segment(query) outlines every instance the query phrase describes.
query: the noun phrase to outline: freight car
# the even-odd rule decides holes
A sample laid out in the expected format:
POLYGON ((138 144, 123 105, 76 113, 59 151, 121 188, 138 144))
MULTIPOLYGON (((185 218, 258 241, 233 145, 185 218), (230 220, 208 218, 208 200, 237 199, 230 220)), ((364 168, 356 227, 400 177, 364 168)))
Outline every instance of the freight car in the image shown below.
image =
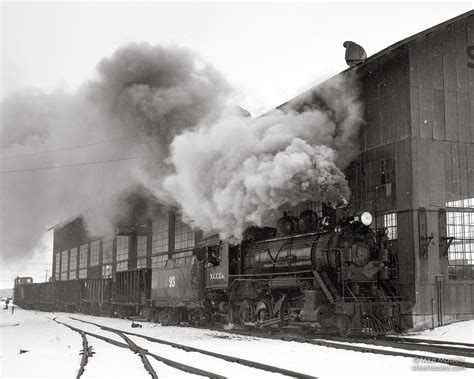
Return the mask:
MULTIPOLYGON (((239 324, 244 327, 260 328, 276 326, 336 330, 342 335, 353 333, 384 334, 400 329, 402 315, 409 312, 412 305, 399 295, 397 257, 388 247, 386 231, 382 229, 377 231, 371 228, 372 217, 368 212, 344 219, 336 224, 320 217, 314 211, 305 211, 297 217, 286 214, 278 221, 277 228, 248 228, 241 244, 234 245, 221 241, 217 235, 202 239, 189 257, 169 259, 162 269, 140 269, 118 272, 112 281, 103 279, 67 281, 65 285, 75 289, 69 305, 88 313, 117 315, 123 317, 140 316, 156 322, 206 324, 212 322, 239 324)), ((15 293, 37 288, 38 296, 31 305, 24 295, 24 305, 41 309, 60 309, 65 303, 61 282, 34 284, 16 283, 15 293)))

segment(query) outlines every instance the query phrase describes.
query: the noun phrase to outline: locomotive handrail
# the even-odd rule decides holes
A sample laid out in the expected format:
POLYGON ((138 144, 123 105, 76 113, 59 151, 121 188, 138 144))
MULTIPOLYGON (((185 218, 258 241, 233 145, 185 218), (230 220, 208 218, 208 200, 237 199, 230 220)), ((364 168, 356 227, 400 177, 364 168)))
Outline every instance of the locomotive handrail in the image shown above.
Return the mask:
POLYGON ((280 273, 269 273, 249 274, 236 274, 228 275, 229 278, 236 277, 246 277, 250 276, 254 277, 263 276, 280 276, 287 275, 287 276, 295 274, 307 273, 311 273, 313 271, 309 270, 303 270, 301 271, 284 272, 280 273))

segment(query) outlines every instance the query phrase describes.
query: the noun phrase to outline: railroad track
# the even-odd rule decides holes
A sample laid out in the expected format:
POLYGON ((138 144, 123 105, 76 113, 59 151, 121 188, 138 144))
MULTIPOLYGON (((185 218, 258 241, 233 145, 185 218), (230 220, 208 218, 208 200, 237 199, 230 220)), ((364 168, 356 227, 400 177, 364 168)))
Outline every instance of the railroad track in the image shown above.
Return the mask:
MULTIPOLYGON (((83 348, 80 354, 82 354, 82 357, 77 375, 76 374, 76 379, 79 379, 82 375, 88 362, 88 358, 93 356, 92 346, 89 346, 88 339, 87 341, 86 333, 69 325, 63 324, 72 330, 80 334, 82 339, 82 344, 83 348)), ((49 319, 54 321, 57 323, 62 324, 62 323, 58 321, 54 318, 55 319, 52 319, 48 317, 49 319)))
MULTIPOLYGON (((218 379, 223 379, 226 377, 191 366, 172 360, 163 357, 156 354, 152 353, 147 350, 142 348, 137 345, 122 333, 116 333, 125 339, 127 343, 123 343, 107 337, 94 333, 80 329, 66 323, 53 319, 57 323, 65 326, 83 335, 87 335, 101 340, 118 347, 129 349, 135 353, 139 354, 146 370, 154 379, 159 377, 146 356, 150 356, 159 361, 169 366, 188 373, 218 379)), ((84 367, 81 361, 81 368, 78 374, 77 379, 81 376, 84 371, 84 367)))
POLYGON ((447 342, 443 341, 420 340, 412 338, 400 337, 364 338, 345 338, 337 336, 327 335, 318 335, 309 337, 294 333, 286 333, 269 329, 265 331, 242 329, 223 330, 222 328, 212 328, 211 330, 241 335, 280 340, 313 344, 314 345, 364 353, 370 353, 382 355, 399 356, 408 358, 417 359, 459 367, 466 368, 474 368, 474 363, 465 360, 464 358, 470 358, 474 357, 474 345, 466 343, 447 342), (425 355, 413 352, 418 351, 425 353, 429 353, 437 355, 425 355), (397 349, 399 351, 377 348, 380 347, 397 349), (370 346, 359 346, 362 344, 370 346))
MULTIPOLYGON (((295 378, 310 379, 315 379, 316 377, 286 369, 249 360, 233 356, 218 353, 166 340, 164 340, 136 333, 125 331, 88 321, 72 317, 69 317, 70 319, 95 326, 105 331, 111 332, 119 335, 123 338, 131 342, 134 345, 128 346, 133 350, 140 349, 145 354, 155 357, 155 355, 137 345, 126 336, 140 337, 151 342, 170 346, 188 352, 193 352, 220 359, 231 363, 235 363, 252 368, 284 375, 295 378)), ((213 373, 201 371, 201 373, 195 372, 190 372, 192 373, 213 378, 224 378, 226 377, 213 373)), ((97 334, 82 330, 85 333, 92 336, 97 337, 97 334)), ((108 339, 109 338, 101 336, 101 339, 108 339)), ((175 365, 171 367, 182 369, 175 365)), ((162 362, 167 363, 163 361, 163 357, 160 357, 162 362)), ((189 372, 191 371, 183 370, 189 372)))

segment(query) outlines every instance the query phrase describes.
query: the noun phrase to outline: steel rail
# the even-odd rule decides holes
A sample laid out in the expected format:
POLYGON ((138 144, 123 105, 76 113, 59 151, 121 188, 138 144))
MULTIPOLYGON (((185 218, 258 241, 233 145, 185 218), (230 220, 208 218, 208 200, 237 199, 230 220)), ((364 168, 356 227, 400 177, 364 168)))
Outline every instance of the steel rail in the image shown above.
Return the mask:
POLYGON ((442 345, 451 345, 464 346, 472 348, 474 348, 474 343, 457 342, 453 341, 432 340, 428 339, 422 339, 406 337, 390 336, 384 336, 383 339, 388 340, 393 340, 412 343, 424 343, 442 345))
MULTIPOLYGON (((64 325, 68 327, 72 330, 80 334, 82 339, 82 347, 83 345, 82 356, 80 366, 78 372, 75 379, 79 379, 81 377, 85 370, 85 366, 87 365, 90 351, 88 341, 85 333, 82 331, 71 326, 64 324, 62 325, 64 325)), ((49 318, 49 319, 54 321, 57 323, 62 324, 61 322, 57 321, 54 317, 54 319, 49 318)))
MULTIPOLYGON (((206 377, 220 379, 225 379, 225 377, 208 371, 197 368, 178 362, 162 357, 156 354, 150 352, 137 346, 140 349, 146 354, 163 363, 169 366, 185 372, 206 377)), ((56 322, 72 329, 78 332, 82 332, 87 335, 104 341, 118 347, 125 348, 131 350, 130 344, 120 342, 110 338, 91 332, 85 331, 81 329, 76 328, 68 324, 55 320, 56 322)))
MULTIPOLYGON (((206 328, 215 331, 241 335, 295 342, 304 343, 345 350, 366 353, 370 353, 383 355, 400 356, 409 358, 420 359, 436 363, 442 363, 453 366, 468 368, 474 368, 474 363, 443 357, 439 357, 395 351, 372 348, 353 345, 355 343, 370 343, 366 341, 362 342, 356 339, 337 337, 329 336, 308 338, 296 335, 286 335, 260 332, 255 330, 241 330, 237 329, 224 331, 222 328, 206 328), (340 343, 327 341, 333 337, 335 341, 340 340, 340 343)), ((403 347, 398 347, 398 348, 403 350, 403 347)), ((440 354, 450 355, 446 353, 442 353, 440 354)), ((392 347, 397 349, 396 345, 392 347)))
POLYGON ((149 341, 167 345, 189 352, 195 352, 221 359, 229 362, 236 363, 250 367, 260 369, 266 371, 273 372, 292 377, 308 379, 315 379, 316 377, 309 375, 285 369, 249 360, 245 359, 222 354, 206 350, 185 345, 140 334, 116 329, 106 326, 88 321, 83 320, 72 317, 70 317, 71 319, 96 326, 104 330, 107 330, 112 332, 117 331, 130 335, 143 338, 149 341))
POLYGON ((372 345, 376 346, 389 347, 405 350, 429 352, 431 353, 449 355, 469 357, 474 357, 474 349, 472 348, 456 346, 445 346, 435 343, 425 343, 409 342, 397 339, 386 339, 382 337, 371 338, 349 337, 346 338, 334 336, 316 337, 319 339, 345 343, 356 343, 372 345))
POLYGON ((140 357, 146 369, 153 379, 158 379, 158 375, 149 361, 146 355, 147 350, 143 349, 137 345, 129 338, 124 334, 119 332, 117 332, 118 335, 124 339, 132 351, 140 355, 140 357))

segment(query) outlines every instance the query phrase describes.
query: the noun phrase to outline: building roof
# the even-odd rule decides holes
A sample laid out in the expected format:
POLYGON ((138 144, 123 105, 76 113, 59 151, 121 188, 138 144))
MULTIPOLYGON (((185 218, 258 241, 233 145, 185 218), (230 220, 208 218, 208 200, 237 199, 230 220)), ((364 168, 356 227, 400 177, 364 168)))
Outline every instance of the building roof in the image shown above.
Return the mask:
MULTIPOLYGON (((392 45, 370 56, 363 62, 353 67, 359 67, 364 65, 385 55, 389 54, 400 47, 418 39, 422 38, 436 31, 447 27, 463 19, 466 19, 474 14, 474 10, 471 10, 453 18, 427 29, 407 38, 395 43, 392 45)), ((346 71, 351 69, 349 67, 346 71)))
POLYGON ((341 74, 356 70, 382 57, 390 54, 400 47, 416 40, 424 37, 429 34, 453 24, 474 15, 474 10, 471 10, 441 23, 418 33, 393 44, 382 50, 370 56, 362 62, 348 68, 302 93, 276 107, 276 109, 280 109, 298 100, 303 99, 314 91, 319 86, 324 83, 341 74))

